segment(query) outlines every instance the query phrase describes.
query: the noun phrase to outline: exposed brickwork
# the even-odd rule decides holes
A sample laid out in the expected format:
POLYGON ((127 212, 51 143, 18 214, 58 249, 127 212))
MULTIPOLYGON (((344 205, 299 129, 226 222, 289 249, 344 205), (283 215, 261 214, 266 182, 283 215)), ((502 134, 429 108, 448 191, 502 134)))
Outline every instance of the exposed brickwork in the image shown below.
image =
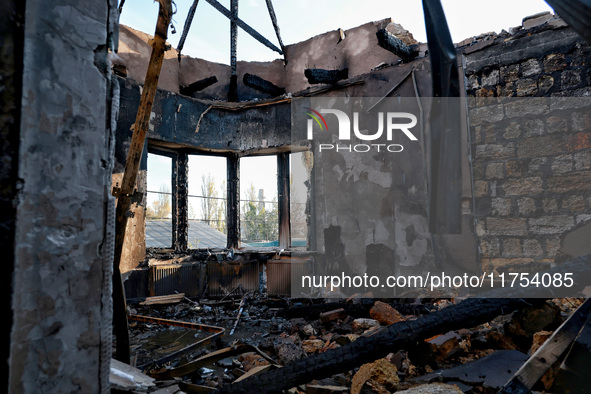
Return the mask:
POLYGON ((591 91, 591 47, 555 17, 540 20, 541 25, 524 27, 512 35, 508 33, 497 38, 494 44, 476 51, 465 50, 466 89, 469 100, 469 114, 473 161, 476 231, 479 238, 482 267, 486 270, 526 270, 530 267, 551 264, 557 256, 564 234, 591 218, 591 127, 589 107, 573 108, 579 106, 558 97, 587 97, 591 91))

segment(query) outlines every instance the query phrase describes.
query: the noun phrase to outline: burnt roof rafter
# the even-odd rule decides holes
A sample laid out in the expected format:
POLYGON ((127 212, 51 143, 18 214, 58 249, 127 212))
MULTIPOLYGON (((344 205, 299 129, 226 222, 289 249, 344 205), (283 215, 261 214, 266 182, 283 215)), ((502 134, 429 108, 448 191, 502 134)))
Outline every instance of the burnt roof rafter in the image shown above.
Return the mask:
MULTIPOLYGON (((280 34, 280 32, 273 6, 271 0, 266 0, 266 2, 270 17, 277 36, 278 41, 281 48, 278 47, 245 22, 238 17, 238 15, 225 7, 218 0, 205 0, 223 15, 227 17, 231 22, 239 27, 258 41, 272 50, 282 55, 284 54, 284 46, 280 34)), ((185 23, 182 35, 178 43, 179 61, 180 61, 181 54, 180 53, 183 47, 196 10, 199 0, 194 0, 189 10, 185 23)))

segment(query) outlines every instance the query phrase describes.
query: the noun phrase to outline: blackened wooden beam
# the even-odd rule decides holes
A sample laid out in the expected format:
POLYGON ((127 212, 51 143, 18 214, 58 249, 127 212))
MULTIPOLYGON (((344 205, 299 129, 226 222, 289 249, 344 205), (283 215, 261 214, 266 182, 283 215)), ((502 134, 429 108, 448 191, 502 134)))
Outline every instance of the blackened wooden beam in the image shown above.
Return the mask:
POLYGON ((188 12, 187 17, 185 21, 183 31, 179 40, 179 44, 177 45, 178 57, 179 63, 181 59, 181 52, 183 47, 191 25, 199 0, 194 0, 188 12))
POLYGON ((227 159, 227 181, 228 179, 227 195, 227 249, 239 248, 240 236, 239 216, 240 214, 240 200, 239 196, 240 192, 239 181, 239 175, 240 171, 239 166, 239 157, 233 153, 227 159))
POLYGON ((313 69, 305 69, 304 73, 310 84, 333 84, 340 80, 347 79, 348 77, 348 69, 346 68, 341 70, 335 70, 313 69))
POLYGON ((275 97, 285 94, 285 88, 279 87, 275 85, 271 82, 264 79, 256 75, 246 73, 243 78, 244 85, 252 88, 275 97))
POLYGON ((217 76, 211 76, 206 78, 205 78, 192 83, 189 85, 180 87, 180 94, 191 97, 195 93, 204 89, 218 82, 217 76))
POLYGON ((216 0, 205 0, 210 4, 217 10, 232 21, 233 19, 237 25, 254 38, 261 43, 274 51, 278 52, 279 54, 283 54, 282 50, 278 48, 272 43, 251 27, 239 18, 236 17, 235 20, 232 16, 231 11, 226 8, 216 0))
POLYGON ((228 94, 228 102, 238 102, 237 87, 237 29, 238 27, 236 21, 238 17, 238 0, 231 0, 231 15, 230 22, 231 20, 230 33, 231 33, 230 42, 231 55, 230 57, 231 75, 228 94))
POLYGON ((120 188, 114 189, 114 193, 117 198, 115 240, 115 251, 113 263, 113 322, 116 339, 115 359, 130 364, 129 334, 127 318, 127 310, 124 290, 120 270, 120 265, 128 219, 130 216, 131 198, 134 192, 135 186, 149 122, 165 50, 167 34, 172 15, 172 9, 171 0, 161 0, 159 4, 159 11, 151 53, 141 96, 122 181, 120 188))
POLYGON ((287 248, 291 246, 290 208, 290 170, 289 153, 279 153, 277 156, 277 166, 278 174, 277 173, 278 196, 279 243, 279 248, 287 248))
POLYGON ((186 252, 188 248, 188 181, 189 177, 188 168, 188 153, 180 152, 177 157, 177 189, 173 193, 173 197, 176 193, 177 205, 177 233, 178 251, 182 252, 186 252))
POLYGON ((376 34, 378 40, 378 44, 383 48, 393 53, 399 57, 404 61, 402 62, 408 62, 412 60, 417 56, 419 51, 417 46, 408 46, 400 39, 386 30, 387 29, 380 29, 376 34))
POLYGON ((280 31, 277 21, 276 15, 274 11, 274 6, 273 8, 272 0, 266 0, 266 2, 270 17, 276 33, 276 35, 282 51, 285 53, 284 45, 281 38, 280 31))

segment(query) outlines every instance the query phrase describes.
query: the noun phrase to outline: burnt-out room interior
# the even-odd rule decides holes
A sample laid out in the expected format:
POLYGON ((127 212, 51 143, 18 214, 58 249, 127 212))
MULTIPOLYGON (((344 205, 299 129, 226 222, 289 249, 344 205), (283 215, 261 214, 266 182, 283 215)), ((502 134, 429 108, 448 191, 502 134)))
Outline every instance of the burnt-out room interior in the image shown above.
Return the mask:
MULTIPOLYGON (((544 0, 544 11, 518 15, 521 24, 459 39, 451 34, 465 19, 456 19, 450 1, 426 0, 417 3, 332 1, 333 13, 310 2, 189 0, 7 1, 0 4, 2 176, 0 238, 7 263, 2 296, 9 334, 4 339, 5 388, 12 393, 315 393, 588 393, 591 354, 591 166, 591 0, 544 0), (382 17, 339 26, 352 5, 378 9, 382 17), (416 7, 421 31, 407 30, 404 8, 416 7), (318 31, 307 26, 321 17, 331 27, 318 31), (292 42, 293 29, 314 32, 292 42)), ((461 18, 484 18, 491 2, 465 3, 461 18)))

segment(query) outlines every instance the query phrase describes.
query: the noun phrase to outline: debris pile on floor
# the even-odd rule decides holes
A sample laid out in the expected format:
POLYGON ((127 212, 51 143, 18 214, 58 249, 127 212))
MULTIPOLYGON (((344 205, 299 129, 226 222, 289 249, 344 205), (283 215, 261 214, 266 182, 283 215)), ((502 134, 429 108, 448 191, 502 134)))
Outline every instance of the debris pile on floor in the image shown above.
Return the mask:
MULTIPOLYGON (((277 299, 252 296, 248 297, 193 301, 181 295, 128 304, 132 316, 145 316, 225 329, 225 335, 178 357, 161 362, 157 361, 208 336, 211 332, 135 320, 129 321, 133 365, 156 380, 145 380, 143 386, 116 384, 119 390, 165 393, 214 391, 250 377, 351 343, 362 337, 370 337, 393 324, 417 319, 419 315, 433 313, 455 303, 449 299, 433 299, 422 302, 403 303, 390 300, 359 299, 348 302, 313 303, 309 300, 277 299)), ((547 301, 539 306, 526 307, 510 315, 499 317, 485 324, 440 334, 417 343, 410 343, 402 349, 369 363, 358 365, 347 372, 311 381, 288 390, 289 393, 468 393, 496 393, 510 380, 524 363, 582 303, 582 299, 559 299, 547 301)), ((542 391, 549 389, 542 379, 533 389, 542 391)), ((115 374, 120 378, 128 373, 115 374)))

